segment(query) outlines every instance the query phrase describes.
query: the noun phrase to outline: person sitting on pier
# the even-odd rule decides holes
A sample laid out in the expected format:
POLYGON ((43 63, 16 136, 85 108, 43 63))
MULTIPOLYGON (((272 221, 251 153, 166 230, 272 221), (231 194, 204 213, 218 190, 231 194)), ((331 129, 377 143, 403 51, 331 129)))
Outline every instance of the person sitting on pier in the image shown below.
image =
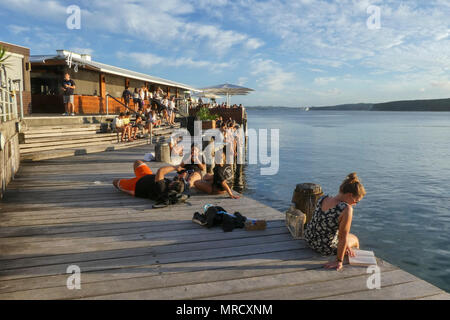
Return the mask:
POLYGON ((115 117, 111 125, 113 131, 118 131, 116 132, 121 133, 121 142, 124 142, 125 140, 125 136, 127 133, 129 140, 131 137, 131 130, 130 126, 125 125, 124 120, 124 114, 125 113, 121 112, 118 117, 115 117))
POLYGON ((329 262, 324 267, 339 270, 343 268, 343 260, 345 255, 354 256, 352 248, 359 249, 359 241, 357 237, 350 233, 353 213, 353 206, 360 202, 365 195, 366 192, 356 173, 350 173, 342 183, 339 189, 339 193, 333 197, 326 195, 319 199, 310 222, 306 224, 305 233, 305 239, 307 243, 312 249, 321 254, 326 256, 331 255, 337 255, 336 261, 329 262))
POLYGON ((175 137, 175 138, 171 136, 170 138, 169 145, 170 155, 177 156, 183 156, 183 147, 180 143, 182 142, 183 138, 182 136, 175 137))
POLYGON ((202 180, 197 180, 194 184, 195 188, 199 190, 208 194, 222 194, 227 193, 233 199, 239 199, 239 196, 233 194, 230 185, 232 185, 234 177, 232 167, 227 161, 226 147, 224 147, 222 151, 222 161, 216 164, 213 170, 213 174, 206 174, 202 180))
POLYGON ((157 114, 155 110, 152 110, 150 114, 149 120, 150 119, 153 126, 153 127, 157 128, 161 126, 161 120, 159 119, 157 114))
POLYGON ((137 139, 137 135, 139 131, 141 131, 143 135, 144 126, 143 122, 142 117, 141 115, 137 114, 135 122, 132 124, 131 129, 132 135, 134 140, 137 139))
POLYGON ((113 180, 113 185, 119 190, 133 196, 143 198, 149 198, 158 202, 167 198, 168 194, 172 191, 180 194, 184 191, 185 183, 177 177, 172 181, 164 176, 175 169, 175 167, 171 166, 160 168, 155 175, 152 171, 143 161, 136 160, 133 165, 135 177, 130 179, 117 179, 113 180))

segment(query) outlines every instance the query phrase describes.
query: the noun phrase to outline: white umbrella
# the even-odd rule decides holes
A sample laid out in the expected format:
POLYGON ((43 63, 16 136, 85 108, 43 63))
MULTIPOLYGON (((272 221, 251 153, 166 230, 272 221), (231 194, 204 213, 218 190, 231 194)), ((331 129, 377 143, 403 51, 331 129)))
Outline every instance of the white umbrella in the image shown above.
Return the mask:
POLYGON ((197 94, 193 94, 193 96, 200 97, 208 98, 211 99, 218 99, 222 98, 221 96, 211 93, 195 93, 197 94))
POLYGON ((227 104, 229 107, 229 97, 235 95, 246 95, 250 92, 255 90, 252 89, 244 87, 226 83, 228 84, 223 84, 210 87, 208 87, 201 89, 203 93, 211 93, 219 95, 226 95, 227 97, 227 104))

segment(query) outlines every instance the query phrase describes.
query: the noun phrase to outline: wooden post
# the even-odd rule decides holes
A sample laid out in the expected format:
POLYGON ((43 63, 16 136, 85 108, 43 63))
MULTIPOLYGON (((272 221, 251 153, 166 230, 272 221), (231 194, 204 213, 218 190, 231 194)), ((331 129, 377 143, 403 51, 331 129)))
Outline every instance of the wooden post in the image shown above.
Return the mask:
POLYGON ((106 104, 106 82, 105 75, 102 73, 100 73, 99 76, 100 98, 99 111, 99 112, 101 115, 104 111, 104 104, 106 104))
POLYGON ((315 206, 318 200, 323 194, 321 186, 316 184, 310 183, 304 183, 302 184, 298 184, 295 189, 292 198, 292 203, 294 203, 296 208, 306 214, 306 224, 311 220, 313 212, 314 212, 315 206))

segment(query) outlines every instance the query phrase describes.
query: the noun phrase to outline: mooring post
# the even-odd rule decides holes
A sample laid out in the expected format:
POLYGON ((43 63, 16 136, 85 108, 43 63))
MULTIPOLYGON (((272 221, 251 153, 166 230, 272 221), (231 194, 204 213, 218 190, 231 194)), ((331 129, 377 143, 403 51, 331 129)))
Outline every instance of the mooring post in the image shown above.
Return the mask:
POLYGON ((170 164, 171 163, 170 152, 169 144, 165 142, 161 141, 157 143, 155 147, 155 157, 156 161, 161 162, 168 163, 170 164))
POLYGON ((309 183, 304 183, 302 184, 298 184, 295 189, 292 198, 291 202, 295 204, 295 208, 303 212, 306 216, 306 223, 308 223, 311 219, 317 202, 320 197, 323 196, 323 192, 321 186, 317 184, 309 183))

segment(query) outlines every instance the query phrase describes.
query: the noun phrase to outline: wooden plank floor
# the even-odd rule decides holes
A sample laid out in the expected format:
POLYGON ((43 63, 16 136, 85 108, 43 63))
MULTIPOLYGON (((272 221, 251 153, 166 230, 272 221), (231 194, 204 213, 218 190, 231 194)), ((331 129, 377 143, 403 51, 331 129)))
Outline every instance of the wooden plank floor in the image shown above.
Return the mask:
MULTIPOLYGON (((327 260, 311 251, 302 240, 293 240, 284 225, 283 214, 247 197, 235 200, 222 196, 193 195, 187 204, 152 211, 150 200, 134 198, 121 193, 111 186, 113 178, 132 177, 132 162, 151 150, 151 145, 130 149, 23 164, 16 179, 9 185, 4 199, 0 203, 0 299, 449 299, 449 295, 438 288, 384 261, 378 261, 381 268, 381 290, 368 290, 366 268, 346 266, 342 273, 321 268, 327 260), (268 228, 264 231, 247 231, 239 229, 225 234, 220 228, 207 229, 191 222, 192 214, 207 203, 219 204, 231 212, 238 211, 247 217, 268 219, 268 228), (81 290, 67 290, 67 267, 75 264, 81 268, 81 290)), ((155 170, 163 164, 151 163, 151 167, 155 170)))

